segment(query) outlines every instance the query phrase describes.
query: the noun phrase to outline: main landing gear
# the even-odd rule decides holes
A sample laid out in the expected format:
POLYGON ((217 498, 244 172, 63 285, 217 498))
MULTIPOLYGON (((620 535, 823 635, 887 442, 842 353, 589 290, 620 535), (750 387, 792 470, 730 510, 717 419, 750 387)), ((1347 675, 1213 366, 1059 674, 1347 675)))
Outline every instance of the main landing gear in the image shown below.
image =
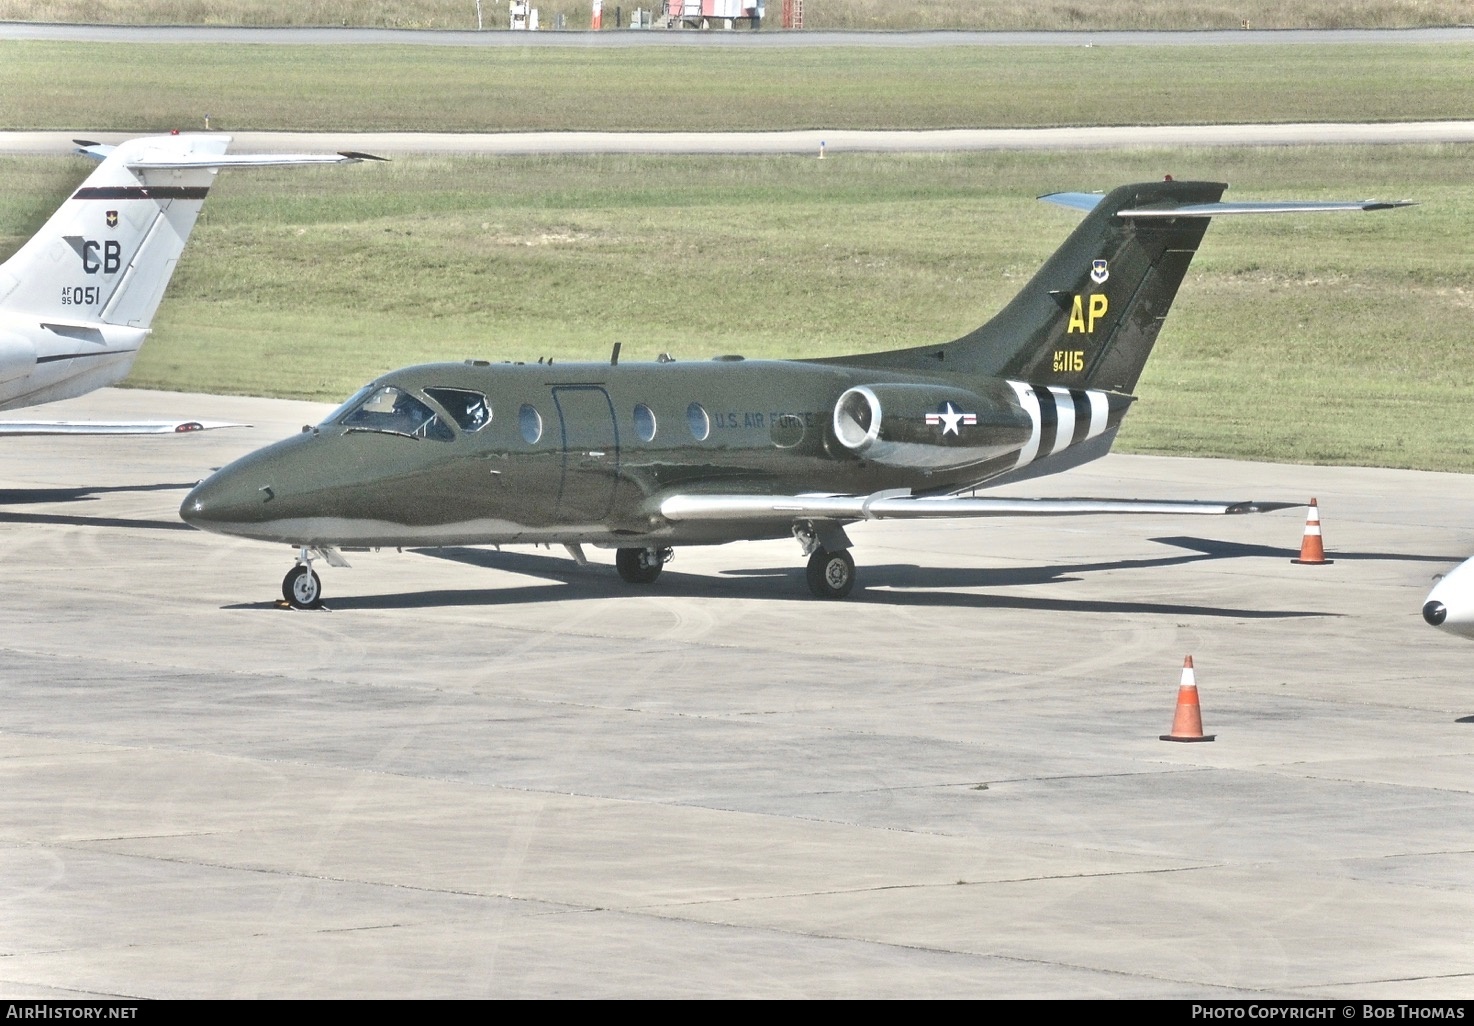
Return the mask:
POLYGON ((616 568, 621 578, 629 584, 652 584, 659 576, 665 563, 670 561, 673 555, 672 548, 619 548, 616 553, 616 568))
MULTIPOLYGON (((856 583, 855 563, 848 550, 852 545, 840 524, 828 521, 805 521, 794 525, 793 532, 808 557, 806 579, 809 590, 817 598, 831 600, 843 599, 850 595, 856 583)), ((672 556, 671 548, 617 548, 615 563, 620 577, 627 583, 645 585, 653 583, 672 556)))
POLYGON ((794 525, 793 532, 808 557, 806 576, 809 589, 816 598, 838 600, 847 597, 853 589, 856 579, 855 564, 848 551, 851 544, 842 527, 837 523, 826 521, 808 521, 794 525))
POLYGON ((822 599, 842 599, 849 595, 855 583, 856 573, 854 561, 846 549, 832 552, 821 547, 815 550, 809 558, 806 572, 808 587, 813 595, 822 599))

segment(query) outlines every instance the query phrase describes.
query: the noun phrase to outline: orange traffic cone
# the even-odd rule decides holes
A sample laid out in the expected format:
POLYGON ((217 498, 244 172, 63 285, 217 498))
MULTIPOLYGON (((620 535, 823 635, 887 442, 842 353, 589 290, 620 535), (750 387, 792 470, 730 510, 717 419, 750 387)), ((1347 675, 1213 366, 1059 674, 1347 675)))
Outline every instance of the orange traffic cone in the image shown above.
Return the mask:
POLYGON ((1290 560, 1293 564, 1310 565, 1330 564, 1334 562, 1325 558, 1317 500, 1313 497, 1310 502, 1299 558, 1290 560))
POLYGON ((1215 740, 1216 735, 1204 735, 1192 658, 1190 654, 1185 657, 1171 734, 1160 736, 1160 740, 1182 742, 1206 742, 1215 740))

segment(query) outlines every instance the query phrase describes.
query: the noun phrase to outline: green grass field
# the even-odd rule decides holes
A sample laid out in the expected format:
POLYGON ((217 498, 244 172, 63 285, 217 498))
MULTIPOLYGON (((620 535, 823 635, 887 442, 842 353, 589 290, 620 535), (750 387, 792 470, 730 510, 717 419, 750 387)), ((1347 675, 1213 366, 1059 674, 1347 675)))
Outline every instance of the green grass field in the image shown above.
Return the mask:
MULTIPOLYGON (((1218 0, 1135 0, 1131 3, 1084 4, 1071 0, 1046 0, 979 3, 975 0, 934 0, 926 4, 900 4, 878 0, 810 0, 804 5, 806 29, 1199 29, 1265 28, 1413 27, 1467 23, 1471 18, 1466 0, 1238 0, 1229 6, 1218 0)), ((337 26, 465 30, 477 27, 476 0, 297 0, 287 5, 278 0, 0 0, 0 20, 82 23, 337 26)), ((569 28, 588 28, 590 5, 586 0, 536 0, 544 26, 552 26, 560 13, 569 28)), ((482 25, 490 30, 507 26, 507 3, 485 0, 480 4, 482 25)), ((659 0, 637 0, 622 5, 626 12, 637 6, 660 13, 659 0)), ((767 6, 770 29, 778 25, 782 4, 777 0, 767 6)), ((607 5, 606 28, 614 26, 613 2, 607 5)))
MULTIPOLYGON (((334 399, 395 365, 437 359, 604 359, 617 340, 629 361, 668 351, 685 360, 732 352, 768 357, 833 355, 946 340, 975 327, 1018 289, 1075 224, 1077 216, 1031 199, 1050 190, 1101 188, 1163 174, 1229 180, 1234 198, 1414 198, 1421 206, 1371 214, 1227 220, 1211 228, 1140 386, 1141 399, 1120 440, 1125 450, 1474 471, 1474 436, 1465 410, 1474 379, 1474 186, 1466 174, 1472 147, 1348 147, 1045 154, 687 158, 419 158, 333 169, 227 174, 208 205, 130 382, 133 386, 334 399)), ((7 251, 38 225, 88 167, 82 160, 0 160, 8 188, 0 220, 7 251)))
POLYGON ((0 41, 0 129, 151 131, 200 128, 207 112, 215 129, 329 131, 713 130, 856 129, 1454 119, 1468 117, 1474 46, 1413 44, 1325 46, 916 48, 698 49, 471 48, 397 46, 133 45, 0 41))
MULTIPOLYGON (((307 172, 228 173, 210 201, 130 383, 138 386, 336 399, 383 370, 426 359, 603 359, 618 340, 626 357, 823 356, 944 340, 973 328, 1019 288, 1075 223, 1072 214, 1031 202, 1041 191, 1100 188, 1170 173, 1232 181, 1235 197, 1413 197, 1421 207, 1366 216, 1231 220, 1213 226, 1144 377, 1121 444, 1132 450, 1474 471, 1474 432, 1464 408, 1474 380, 1474 254, 1468 146, 971 155, 687 158, 424 158, 307 172)), ((756 51, 468 50, 430 47, 128 46, 0 42, 0 128, 144 131, 197 126, 207 110, 218 128, 400 130, 903 128, 1467 117, 1470 46, 1084 48, 756 51)), ((38 226, 88 168, 82 160, 1 159, 0 248, 7 252, 38 226)))

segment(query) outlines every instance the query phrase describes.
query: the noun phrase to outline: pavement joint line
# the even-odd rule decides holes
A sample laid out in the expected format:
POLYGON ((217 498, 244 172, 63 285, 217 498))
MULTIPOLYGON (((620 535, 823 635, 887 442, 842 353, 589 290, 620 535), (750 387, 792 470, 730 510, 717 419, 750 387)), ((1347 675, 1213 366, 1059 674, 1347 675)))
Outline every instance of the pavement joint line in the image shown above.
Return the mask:
POLYGON ((755 902, 872 894, 888 892, 977 887, 1076 880, 1108 879, 1239 868, 1237 863, 1205 863, 1198 865, 1189 865, 1093 872, 1061 873, 991 879, 938 881, 888 884, 859 887, 795 891, 756 895, 743 895, 713 899, 701 899, 645 905, 628 906, 631 911, 713 906, 755 902))
MULTIPOLYGON (((1278 993, 1264 988, 1234 984, 1206 984, 1200 980, 1183 978, 1156 973, 1131 971, 1073 961, 1015 954, 999 951, 979 951, 914 942, 879 940, 826 931, 801 931, 769 924, 760 925, 714 922, 703 925, 743 930, 756 930, 784 935, 874 946, 898 950, 907 950, 969 958, 1004 961, 1030 965, 1067 968, 1093 974, 1102 974, 1130 979, 1172 982, 1186 986, 1209 986, 1219 989, 1253 993, 1278 993)), ((677 922, 690 923, 694 920, 674 916, 667 917, 677 922)))
MULTIPOLYGON (((314 881, 370 888, 381 888, 418 893, 519 902, 553 907, 558 911, 542 914, 562 914, 574 912, 601 911, 621 912, 621 909, 504 893, 418 885, 394 881, 357 878, 270 866, 236 864, 193 858, 101 849, 76 842, 46 844, 41 847, 95 855, 100 853, 120 858, 282 878, 314 881)), ((242 831, 220 831, 219 836, 242 831)))
MULTIPOLYGON (((783 649, 696 639, 669 638, 664 640, 655 639, 628 654, 632 657, 655 654, 686 656, 692 646, 734 654, 766 655, 776 652, 787 654, 783 649)), ((489 628, 541 639, 549 644, 560 643, 562 638, 572 636, 591 641, 628 641, 628 636, 612 632, 584 632, 514 624, 479 624, 481 630, 489 628)), ((47 651, 22 649, 14 645, 0 645, 0 652, 43 659, 97 662, 107 665, 150 667, 161 664, 137 660, 122 661, 65 651, 47 651)), ((934 661, 910 659, 878 653, 872 658, 875 663, 895 664, 907 667, 932 666, 952 669, 956 662, 939 654, 934 661)), ((285 678, 285 671, 256 671, 237 668, 229 675, 253 677, 259 674, 285 678)), ((1040 676, 1037 672, 998 669, 990 671, 998 678, 1040 676)), ((196 672, 178 669, 176 661, 166 664, 174 669, 174 675, 189 678, 197 676, 196 672)), ((340 684, 349 683, 335 678, 294 676, 292 680, 324 680, 340 684)), ((362 687, 404 687, 403 683, 387 684, 365 682, 362 687)), ((1092 682, 1092 678, 1081 678, 1083 684, 1092 682)), ((221 612, 241 611, 225 608, 221 612)))
MULTIPOLYGON (((1317 984, 1299 984, 1299 989, 1314 991, 1329 987, 1343 987, 1354 985, 1411 983, 1415 982, 1445 980, 1474 980, 1474 973, 1451 973, 1419 976, 1391 977, 1381 977, 1317 984)), ((1426 999, 1413 999, 1407 1003, 1426 1004, 1467 1004, 1467 999, 1459 998, 1428 998, 1426 999)), ((1338 998, 1334 999, 1352 1005, 1352 999, 1338 998)), ((1388 1004, 1387 999, 1380 999, 1373 1004, 1388 1004)))

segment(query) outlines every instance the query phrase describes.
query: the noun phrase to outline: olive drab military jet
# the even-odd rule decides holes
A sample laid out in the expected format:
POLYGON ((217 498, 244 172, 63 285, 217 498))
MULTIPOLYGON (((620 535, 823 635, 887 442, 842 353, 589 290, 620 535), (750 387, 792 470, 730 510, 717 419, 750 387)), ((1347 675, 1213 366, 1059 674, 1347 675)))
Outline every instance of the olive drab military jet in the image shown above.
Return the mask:
MULTIPOLYGON (((34 236, 0 266, 0 410, 18 409, 82 395, 125 378, 148 334, 155 313, 210 188, 219 169, 347 163, 370 158, 365 154, 226 154, 230 136, 209 134, 174 135, 130 139, 114 147, 77 139, 79 153, 101 162, 34 236)), ((206 421, 116 423, 0 420, 0 434, 133 434, 189 431, 225 425, 206 421)))
POLYGON ((342 549, 528 543, 561 544, 580 562, 585 544, 615 549, 619 576, 636 586, 654 583, 675 547, 793 536, 807 556, 809 589, 822 599, 846 597, 857 579, 845 526, 871 520, 1120 513, 1223 514, 1289 506, 1246 502, 1015 499, 971 495, 977 488, 1059 472, 1107 454, 1131 403, 1136 382, 1211 217, 1236 214, 1379 209, 1391 203, 1225 203, 1225 184, 1166 180, 1096 194, 1064 193, 1042 198, 1086 212, 1086 217, 1020 293, 986 324, 952 342, 838 359, 619 362, 617 345, 609 363, 511 364, 475 360, 403 368, 372 382, 316 427, 235 461, 199 484, 182 502, 181 517, 204 530, 292 545, 298 558, 282 585, 284 600, 300 608, 320 604, 322 590, 314 559, 345 566, 342 549))

